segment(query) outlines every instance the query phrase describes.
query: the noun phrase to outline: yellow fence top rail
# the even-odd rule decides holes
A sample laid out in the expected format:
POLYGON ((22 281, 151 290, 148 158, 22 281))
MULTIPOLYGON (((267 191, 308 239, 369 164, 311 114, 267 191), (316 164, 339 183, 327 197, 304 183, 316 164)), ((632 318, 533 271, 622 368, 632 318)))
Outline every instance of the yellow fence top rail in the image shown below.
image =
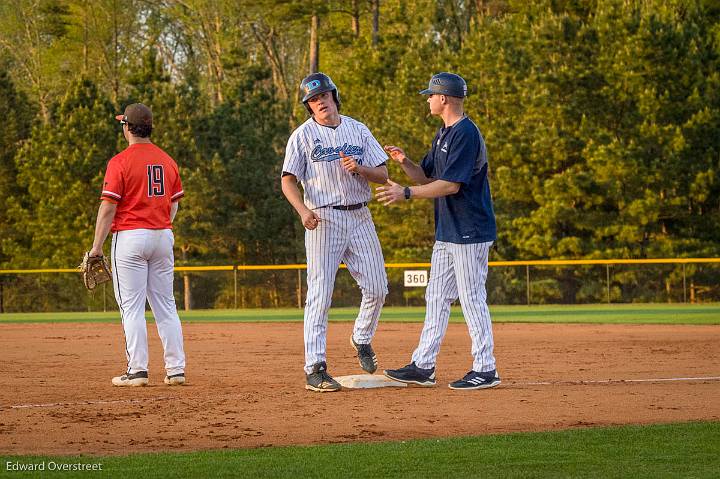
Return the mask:
MULTIPOLYGON (((598 265, 647 264, 697 264, 720 263, 720 258, 660 258, 656 259, 591 259, 569 260, 540 260, 518 261, 489 261, 489 266, 494 267, 545 266, 598 265)), ((292 270, 302 270, 307 268, 306 264, 287 264, 283 265, 230 265, 208 266, 181 266, 175 267, 175 271, 184 272, 240 271, 292 270)), ((0 274, 27 274, 50 273, 68 273, 79 272, 78 268, 48 268, 46 269, 10 269, 0 270, 0 274)), ((424 262, 414 263, 386 263, 385 268, 430 268, 430 263, 424 262)), ((345 268, 345 264, 341 264, 340 268, 345 268)))
POLYGON ((16 269, 0 270, 0 274, 19 274, 42 273, 68 273, 72 272, 79 273, 79 270, 76 268, 66 268, 62 269, 16 269))
POLYGON ((720 258, 663 258, 659 259, 592 259, 570 260, 540 260, 518 261, 494 261, 489 262, 489 266, 552 266, 575 265, 604 265, 627 264, 687 264, 710 263, 720 263, 720 258))
POLYGON ((232 271, 235 267, 231 265, 226 265, 224 266, 185 266, 175 267, 174 270, 180 272, 201 271, 232 271))

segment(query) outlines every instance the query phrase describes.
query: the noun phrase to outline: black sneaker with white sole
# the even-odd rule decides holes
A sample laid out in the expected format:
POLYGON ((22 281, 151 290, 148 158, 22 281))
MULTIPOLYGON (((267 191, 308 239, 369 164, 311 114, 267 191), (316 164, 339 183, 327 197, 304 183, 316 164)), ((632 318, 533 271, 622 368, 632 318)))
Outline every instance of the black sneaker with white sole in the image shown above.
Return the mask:
POLYGON ((483 372, 470 371, 461 379, 448 384, 450 389, 461 390, 471 390, 492 388, 500 384, 501 382, 500 378, 496 370, 491 370, 493 371, 483 372))
POLYGON ((341 385, 331 377, 327 371, 326 363, 324 361, 315 364, 311 373, 306 375, 306 389, 318 392, 333 392, 341 389, 341 385))
POLYGON ((354 337, 351 335, 351 343, 354 349, 357 351, 357 355, 360 367, 365 371, 371 374, 377 370, 378 361, 371 344, 359 344, 354 341, 354 337))
POLYGON ((135 373, 126 373, 120 376, 112 378, 112 383, 114 386, 127 387, 133 387, 146 386, 148 383, 148 375, 147 371, 139 371, 135 373))
POLYGON ((429 387, 435 386, 436 382, 435 377, 435 368, 427 369, 423 369, 416 366, 414 362, 395 370, 385 370, 384 375, 389 378, 397 381, 409 384, 415 384, 420 386, 429 387))

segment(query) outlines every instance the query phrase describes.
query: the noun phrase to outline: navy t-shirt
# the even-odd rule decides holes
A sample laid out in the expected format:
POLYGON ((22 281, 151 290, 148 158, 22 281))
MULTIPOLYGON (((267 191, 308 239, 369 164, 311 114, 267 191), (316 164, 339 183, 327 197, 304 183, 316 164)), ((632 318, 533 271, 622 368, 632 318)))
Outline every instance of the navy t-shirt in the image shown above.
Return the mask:
POLYGON ((459 191, 455 194, 435 199, 436 240, 446 242, 464 244, 488 242, 496 240, 496 225, 487 173, 488 165, 485 143, 477 126, 468 117, 464 117, 453 125, 439 130, 434 139, 430 152, 425 156, 420 165, 428 178, 453 182, 461 184, 459 191))

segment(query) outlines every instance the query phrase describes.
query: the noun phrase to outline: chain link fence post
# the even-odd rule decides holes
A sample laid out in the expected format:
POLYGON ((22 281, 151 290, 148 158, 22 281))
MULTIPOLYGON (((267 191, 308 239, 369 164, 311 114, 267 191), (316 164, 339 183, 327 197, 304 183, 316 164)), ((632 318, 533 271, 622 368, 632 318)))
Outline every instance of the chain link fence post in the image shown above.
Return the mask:
POLYGON ((610 264, 606 264, 606 285, 607 299, 607 303, 610 304, 611 302, 611 294, 610 289, 611 291, 610 280, 610 264))
POLYGON ((527 305, 531 305, 530 281, 530 266, 526 264, 526 287, 527 305))
POLYGON ((238 309, 238 270, 237 265, 233 265, 234 285, 234 309, 238 309))

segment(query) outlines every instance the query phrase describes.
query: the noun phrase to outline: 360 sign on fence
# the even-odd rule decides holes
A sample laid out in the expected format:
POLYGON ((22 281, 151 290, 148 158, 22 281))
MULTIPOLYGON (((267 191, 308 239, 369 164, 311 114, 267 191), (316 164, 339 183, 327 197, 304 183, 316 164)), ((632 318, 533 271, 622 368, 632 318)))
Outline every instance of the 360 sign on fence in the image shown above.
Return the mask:
POLYGON ((428 271, 424 270, 404 270, 404 287, 426 287, 428 283, 428 271))

